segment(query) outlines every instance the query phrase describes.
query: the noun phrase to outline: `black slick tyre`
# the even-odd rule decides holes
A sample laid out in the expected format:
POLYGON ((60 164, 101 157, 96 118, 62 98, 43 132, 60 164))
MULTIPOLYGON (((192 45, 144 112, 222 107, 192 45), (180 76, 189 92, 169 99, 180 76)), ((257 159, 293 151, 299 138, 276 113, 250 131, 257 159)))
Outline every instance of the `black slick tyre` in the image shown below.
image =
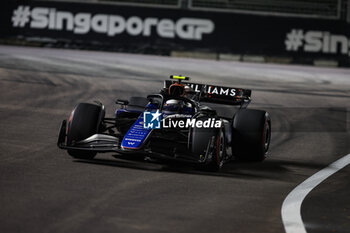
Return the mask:
POLYGON ((249 109, 242 109, 237 112, 234 117, 232 126, 233 130, 232 135, 232 147, 234 156, 238 157, 238 159, 248 161, 263 161, 266 157, 269 148, 271 135, 271 121, 269 115, 266 111, 249 109))
MULTIPOLYGON (((78 142, 87 138, 97 133, 98 133, 101 122, 104 117, 104 109, 99 105, 87 103, 79 103, 72 112, 69 119, 67 133, 67 146, 74 146, 78 142)), ((78 150, 68 149, 68 154, 74 158, 85 159, 93 159, 97 153, 93 151, 78 150)))
MULTIPOLYGON (((201 168, 207 171, 218 171, 222 167, 225 156, 225 141, 224 130, 223 128, 219 129, 215 128, 193 128, 191 138, 191 151, 195 156, 202 157, 209 153, 208 159, 205 163, 201 168)), ((205 121, 208 117, 204 117, 199 120, 205 121)))
POLYGON ((224 159, 226 155, 226 145, 224 129, 220 129, 215 137, 214 144, 214 148, 212 152, 212 157, 210 162, 206 165, 206 169, 209 171, 219 171, 222 167, 224 163, 224 159))

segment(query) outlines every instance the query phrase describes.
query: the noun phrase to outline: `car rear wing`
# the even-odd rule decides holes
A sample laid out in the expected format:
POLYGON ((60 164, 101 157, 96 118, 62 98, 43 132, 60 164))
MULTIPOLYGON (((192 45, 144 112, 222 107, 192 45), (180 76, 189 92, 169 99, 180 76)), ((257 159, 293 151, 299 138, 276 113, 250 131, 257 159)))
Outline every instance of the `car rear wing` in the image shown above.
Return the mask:
MULTIPOLYGON (((188 82, 181 82, 181 84, 191 87, 195 92, 200 94, 199 101, 204 102, 215 103, 219 104, 236 105, 249 104, 252 90, 246 89, 222 86, 203 84, 188 82)), ((168 88, 174 81, 169 80, 164 80, 164 88, 168 88)))

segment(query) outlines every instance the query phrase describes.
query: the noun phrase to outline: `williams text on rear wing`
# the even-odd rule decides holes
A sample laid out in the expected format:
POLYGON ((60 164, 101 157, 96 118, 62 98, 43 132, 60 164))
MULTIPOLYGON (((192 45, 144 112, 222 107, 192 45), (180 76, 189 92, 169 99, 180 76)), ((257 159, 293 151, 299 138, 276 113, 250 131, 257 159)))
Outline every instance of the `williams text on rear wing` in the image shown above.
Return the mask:
MULTIPOLYGON (((203 102, 232 105, 241 105, 250 102, 251 90, 239 88, 221 86, 204 84, 195 83, 187 82, 181 82, 181 84, 189 86, 196 92, 200 93, 200 101, 203 102)), ((172 83, 170 80, 166 80, 164 84, 164 88, 168 88, 172 83)))

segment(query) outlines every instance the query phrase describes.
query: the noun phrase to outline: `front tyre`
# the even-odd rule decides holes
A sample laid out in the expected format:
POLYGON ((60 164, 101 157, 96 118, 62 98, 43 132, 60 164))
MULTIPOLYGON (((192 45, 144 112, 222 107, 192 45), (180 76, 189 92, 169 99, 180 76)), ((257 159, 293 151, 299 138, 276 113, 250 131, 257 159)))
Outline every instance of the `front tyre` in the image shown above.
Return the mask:
MULTIPOLYGON (((98 133, 103 117, 104 119, 105 112, 103 106, 94 104, 86 103, 79 103, 76 107, 72 112, 69 119, 67 133, 67 146, 74 146, 78 142, 87 138, 97 133, 98 133)), ((73 149, 69 149, 68 154, 74 158, 83 159, 93 159, 97 153, 93 151, 77 150, 73 149)))
POLYGON ((212 156, 211 160, 207 165, 207 170, 212 171, 219 171, 222 167, 224 163, 224 160, 226 156, 226 145, 224 129, 223 128, 219 130, 214 140, 214 148, 212 152, 212 156))
MULTIPOLYGON (((223 165, 226 154, 226 145, 224 128, 217 129, 215 128, 196 128, 196 127, 192 129, 191 144, 191 149, 192 153, 199 157, 206 157, 206 160, 201 168, 206 171, 219 171, 223 165)), ((200 120, 205 120, 209 118, 205 117, 204 118, 200 118, 200 120)))

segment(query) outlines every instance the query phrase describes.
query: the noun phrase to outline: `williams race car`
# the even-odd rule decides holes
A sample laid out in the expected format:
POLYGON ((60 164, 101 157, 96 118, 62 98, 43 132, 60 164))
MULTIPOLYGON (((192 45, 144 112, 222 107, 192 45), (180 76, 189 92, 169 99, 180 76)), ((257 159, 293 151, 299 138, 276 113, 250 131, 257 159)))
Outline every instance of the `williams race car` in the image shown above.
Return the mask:
POLYGON ((89 103, 79 103, 71 113, 68 121, 64 119, 61 125, 57 144, 59 148, 67 150, 68 154, 75 158, 82 159, 93 159, 98 152, 114 152, 126 155, 140 154, 153 160, 169 159, 200 164, 211 170, 219 170, 225 162, 235 159, 254 161, 261 161, 265 159, 269 148, 271 133, 271 121, 267 111, 246 109, 251 100, 251 90, 236 88, 202 84, 189 82, 189 77, 179 76, 170 76, 170 80, 165 80, 163 89, 157 94, 149 95, 145 97, 132 97, 128 100, 117 99, 116 103, 121 106, 116 110, 114 118, 105 118, 105 106, 100 103, 93 104, 89 103), (232 117, 220 116, 215 109, 216 104, 230 105, 232 109, 236 110, 232 117))

